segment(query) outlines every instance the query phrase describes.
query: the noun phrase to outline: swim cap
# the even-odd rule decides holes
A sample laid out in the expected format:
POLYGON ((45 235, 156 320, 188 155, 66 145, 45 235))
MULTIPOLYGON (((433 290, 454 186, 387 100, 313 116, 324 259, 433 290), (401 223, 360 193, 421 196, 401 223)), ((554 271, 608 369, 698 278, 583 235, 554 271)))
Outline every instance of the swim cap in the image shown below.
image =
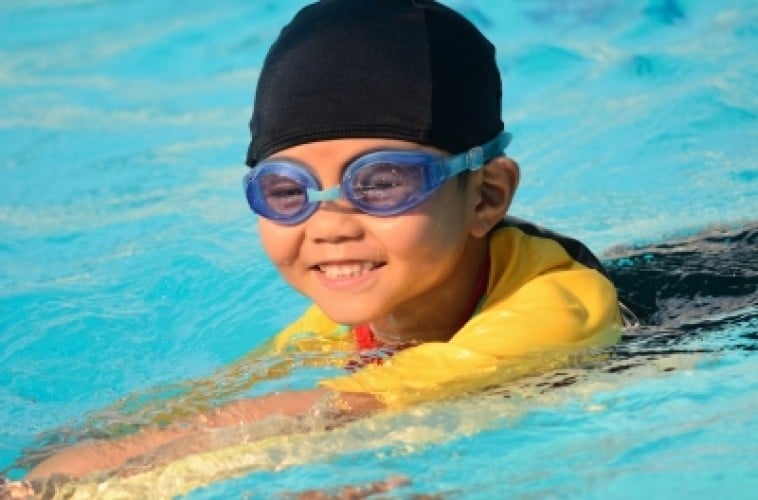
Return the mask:
POLYGON ((283 149, 307 142, 339 138, 370 137, 407 140, 436 147, 455 155, 486 142, 504 129, 501 114, 501 83, 493 45, 465 18, 449 8, 431 0, 321 0, 302 9, 282 31, 268 52, 259 77, 250 127, 252 136, 246 162, 250 166, 283 149))

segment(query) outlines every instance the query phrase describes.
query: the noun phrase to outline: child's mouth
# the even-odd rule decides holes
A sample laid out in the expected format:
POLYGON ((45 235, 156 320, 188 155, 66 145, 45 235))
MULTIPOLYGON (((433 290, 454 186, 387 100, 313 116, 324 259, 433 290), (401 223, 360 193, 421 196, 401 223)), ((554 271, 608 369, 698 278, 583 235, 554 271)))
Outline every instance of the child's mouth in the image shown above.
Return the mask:
POLYGON ((365 262, 339 263, 325 263, 314 266, 315 269, 323 273, 324 277, 330 280, 339 280, 359 277, 384 265, 382 262, 373 262, 367 261, 365 262))

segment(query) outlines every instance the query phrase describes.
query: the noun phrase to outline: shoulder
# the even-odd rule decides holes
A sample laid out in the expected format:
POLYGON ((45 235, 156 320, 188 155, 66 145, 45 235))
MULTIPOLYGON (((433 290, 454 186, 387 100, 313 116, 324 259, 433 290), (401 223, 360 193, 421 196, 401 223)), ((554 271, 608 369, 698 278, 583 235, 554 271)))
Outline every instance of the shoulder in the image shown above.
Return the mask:
POLYGON ((618 311, 616 291, 603 266, 591 251, 579 241, 515 218, 507 217, 490 235, 490 278, 485 299, 482 303, 481 312, 489 312, 518 311, 521 316, 528 317, 549 313, 559 318, 564 313, 583 317, 598 316, 601 323, 615 322, 618 311))
POLYGON ((490 235, 490 245, 493 259, 500 257, 503 251, 507 251, 514 257, 526 258, 530 256, 546 254, 554 256, 553 260, 559 261, 568 259, 584 267, 595 270, 607 278, 607 272, 599 260, 588 247, 578 240, 547 229, 527 221, 513 217, 507 216, 494 228, 490 235))

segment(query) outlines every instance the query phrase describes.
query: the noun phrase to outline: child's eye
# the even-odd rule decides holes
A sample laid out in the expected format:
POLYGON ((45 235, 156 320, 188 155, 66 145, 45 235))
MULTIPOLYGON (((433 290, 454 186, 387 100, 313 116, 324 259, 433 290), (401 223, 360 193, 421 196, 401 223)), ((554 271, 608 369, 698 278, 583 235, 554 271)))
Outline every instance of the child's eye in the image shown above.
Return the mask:
POLYGON ((266 176, 262 182, 261 191, 266 202, 271 208, 277 212, 285 214, 291 214, 296 212, 306 203, 306 190, 302 185, 295 181, 286 177, 276 176, 266 176))
POLYGON ((286 187, 276 188, 271 190, 266 193, 266 198, 289 198, 299 196, 303 196, 304 192, 302 187, 286 187))
POLYGON ((353 181, 353 192, 365 202, 375 205, 385 205, 392 206, 407 198, 415 192, 420 184, 420 169, 404 167, 389 163, 385 164, 376 164, 358 173, 353 181))

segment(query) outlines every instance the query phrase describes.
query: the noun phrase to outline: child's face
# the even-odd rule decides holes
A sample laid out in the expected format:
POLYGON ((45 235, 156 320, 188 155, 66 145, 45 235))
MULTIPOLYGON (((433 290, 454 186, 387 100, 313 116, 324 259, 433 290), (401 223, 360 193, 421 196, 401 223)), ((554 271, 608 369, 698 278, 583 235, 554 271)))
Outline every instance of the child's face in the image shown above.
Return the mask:
MULTIPOLYGON (((260 234, 265 250, 284 278, 296 289, 310 298, 333 320, 339 323, 353 325, 376 321, 411 310, 422 320, 424 310, 439 315, 440 297, 456 293, 470 282, 469 276, 478 269, 479 263, 473 261, 471 227, 477 200, 473 190, 459 187, 456 179, 449 179, 440 189, 418 206, 403 214, 387 217, 371 216, 358 211, 344 199, 322 202, 318 210, 302 223, 292 226, 279 225, 260 217, 260 234)), ((291 158, 309 165, 325 189, 339 184, 344 167, 357 156, 375 149, 429 149, 404 141, 380 139, 340 139, 308 143, 284 150, 274 155, 291 158)), ((466 302, 467 289, 460 291, 461 301, 466 302)))

